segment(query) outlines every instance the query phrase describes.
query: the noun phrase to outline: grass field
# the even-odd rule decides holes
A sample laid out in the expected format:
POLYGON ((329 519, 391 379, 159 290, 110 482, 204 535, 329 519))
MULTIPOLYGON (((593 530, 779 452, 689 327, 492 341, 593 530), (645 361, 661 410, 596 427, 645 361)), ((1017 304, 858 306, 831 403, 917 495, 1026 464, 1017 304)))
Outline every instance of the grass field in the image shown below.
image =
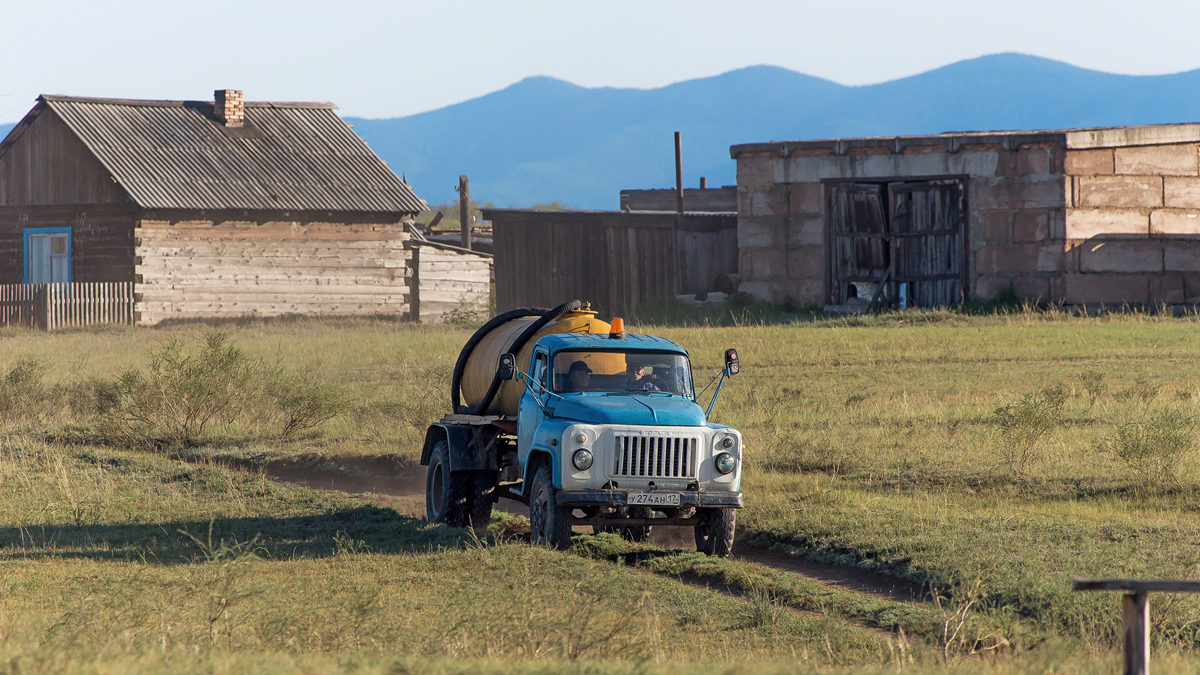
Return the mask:
MULTIPOLYGON (((628 545, 612 537, 580 537, 571 554, 534 550, 500 536, 479 540, 462 531, 433 527, 359 499, 284 485, 239 467, 282 462, 334 468, 353 459, 382 459, 402 471, 415 462, 426 423, 446 412, 451 367, 470 329, 371 321, 278 321, 245 323, 232 333, 238 347, 271 365, 331 384, 348 403, 341 414, 316 429, 281 438, 271 425, 248 419, 208 428, 200 445, 184 448, 104 446, 94 418, 73 409, 71 390, 145 364, 165 340, 198 335, 197 327, 55 333, 0 332, 0 377, 31 358, 44 365, 45 409, 0 417, 0 664, 20 671, 213 671, 512 672, 514 662, 534 673, 544 670, 782 672, 819 669, 1113 672, 1119 624, 1117 595, 1071 593, 1070 576, 1198 577, 1200 570, 1200 464, 1195 420, 1199 391, 1197 320, 1138 314, 1075 317, 1056 312, 1018 311, 984 316, 931 312, 853 319, 632 328, 673 338, 691 351, 698 384, 716 373, 724 347, 738 347, 744 372, 725 386, 714 418, 740 428, 747 442, 741 543, 898 579, 921 590, 913 603, 846 591, 764 566, 628 545)), ((1200 638, 1200 601, 1190 596, 1152 596, 1157 670, 1191 672, 1200 638)))

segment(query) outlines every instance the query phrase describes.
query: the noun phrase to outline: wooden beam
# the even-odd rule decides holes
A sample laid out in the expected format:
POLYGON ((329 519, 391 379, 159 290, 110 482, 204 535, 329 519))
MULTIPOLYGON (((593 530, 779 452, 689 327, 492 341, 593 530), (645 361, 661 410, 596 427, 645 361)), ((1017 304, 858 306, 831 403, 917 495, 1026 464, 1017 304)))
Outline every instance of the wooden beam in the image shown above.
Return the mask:
POLYGON ((1073 578, 1073 590, 1080 591, 1101 591, 1124 590, 1132 592, 1200 592, 1200 580, 1146 580, 1111 578, 1073 578))
POLYGON ((409 279, 410 290, 409 299, 410 318, 416 322, 420 322, 420 247, 418 246, 412 248, 411 267, 411 275, 409 279))
POLYGON ((1150 638, 1148 596, 1148 592, 1127 593, 1123 598, 1124 650, 1124 671, 1126 675, 1148 675, 1149 671, 1150 638))

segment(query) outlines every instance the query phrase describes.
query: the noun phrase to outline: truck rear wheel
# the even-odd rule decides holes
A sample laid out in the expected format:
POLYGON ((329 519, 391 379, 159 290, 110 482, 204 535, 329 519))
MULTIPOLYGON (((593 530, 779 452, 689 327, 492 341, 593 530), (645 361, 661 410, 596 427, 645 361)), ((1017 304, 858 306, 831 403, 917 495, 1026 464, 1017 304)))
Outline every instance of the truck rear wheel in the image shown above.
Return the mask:
POLYGON ((552 482, 552 466, 543 464, 536 472, 532 483, 529 503, 531 539, 534 544, 547 546, 564 550, 570 547, 571 540, 571 523, 572 509, 557 505, 557 491, 552 482))
POLYGON ((432 450, 427 471, 426 488, 426 509, 428 522, 441 523, 453 527, 466 527, 468 518, 468 502, 469 476, 467 471, 450 471, 449 448, 446 440, 439 440, 432 450))
POLYGON ((698 514, 702 522, 694 528, 697 551, 711 556, 728 557, 732 551, 735 529, 735 522, 736 510, 731 508, 702 509, 698 514))

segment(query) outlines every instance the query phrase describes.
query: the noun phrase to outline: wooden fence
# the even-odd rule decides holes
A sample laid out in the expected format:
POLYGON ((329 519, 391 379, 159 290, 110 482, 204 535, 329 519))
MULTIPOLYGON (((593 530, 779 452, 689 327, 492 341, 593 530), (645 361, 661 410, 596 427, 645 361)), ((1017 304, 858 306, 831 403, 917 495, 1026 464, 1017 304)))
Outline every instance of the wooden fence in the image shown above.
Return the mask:
POLYGON ((36 327, 43 330, 113 323, 133 325, 135 317, 134 282, 82 282, 75 283, 19 284, 0 285, 0 327, 15 326, 36 327))
POLYGON ((408 271, 410 316, 413 320, 426 323, 440 322, 460 316, 465 319, 485 320, 489 318, 491 307, 492 259, 490 254, 478 252, 440 243, 411 239, 404 245, 412 250, 408 271))
POLYGON ((627 316, 645 301, 673 301, 681 294, 695 295, 724 290, 719 278, 738 273, 737 215, 733 213, 685 213, 585 211, 541 211, 514 209, 484 209, 483 215, 494 224, 496 310, 501 312, 520 307, 553 307, 573 298, 588 302, 605 316, 627 316))

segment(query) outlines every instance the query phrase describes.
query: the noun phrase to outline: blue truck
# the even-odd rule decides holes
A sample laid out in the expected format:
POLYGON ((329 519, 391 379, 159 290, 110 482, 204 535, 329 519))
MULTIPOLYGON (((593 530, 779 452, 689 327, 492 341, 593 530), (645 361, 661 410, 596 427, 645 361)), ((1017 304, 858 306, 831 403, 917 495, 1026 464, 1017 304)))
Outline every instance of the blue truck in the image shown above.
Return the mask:
MULTIPOLYGON (((610 324, 597 320, 589 308, 570 303, 554 310, 543 310, 540 321, 528 321, 537 313, 482 328, 484 349, 473 357, 480 369, 495 366, 485 394, 467 397, 468 406, 458 402, 459 377, 455 382, 455 411, 428 428, 421 463, 427 466, 426 501, 428 520, 459 526, 485 527, 497 499, 507 498, 528 504, 532 542, 559 548, 569 547, 574 526, 588 526, 639 541, 649 538, 652 527, 663 525, 694 527, 697 550, 711 555, 728 556, 733 546, 736 510, 744 505, 740 488, 743 442, 738 430, 708 420, 722 383, 740 370, 736 350, 729 349, 706 410, 695 390, 688 351, 672 341, 655 336, 626 334, 619 318, 610 324)), ((470 353, 457 365, 470 364, 470 353)))

